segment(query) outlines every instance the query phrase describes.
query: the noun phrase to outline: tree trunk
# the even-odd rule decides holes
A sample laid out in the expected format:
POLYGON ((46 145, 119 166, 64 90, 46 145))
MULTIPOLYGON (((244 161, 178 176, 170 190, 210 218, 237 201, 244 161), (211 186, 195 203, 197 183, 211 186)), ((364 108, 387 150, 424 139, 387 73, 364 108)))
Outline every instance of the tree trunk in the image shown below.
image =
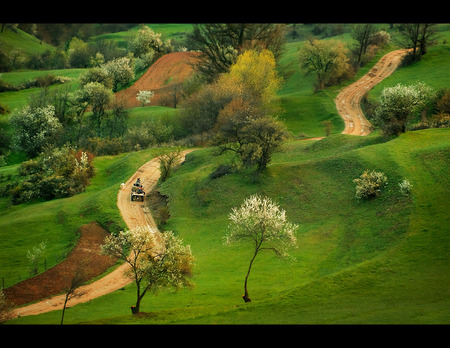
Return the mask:
POLYGON ((247 274, 245 278, 244 289, 244 294, 242 297, 245 302, 251 302, 251 300, 248 295, 248 291, 247 287, 248 279, 251 269, 253 262, 257 254, 257 252, 256 251, 250 263, 247 274))
POLYGON ((61 325, 63 325, 64 316, 67 302, 68 302, 69 293, 67 293, 65 299, 63 307, 61 321, 61 325))

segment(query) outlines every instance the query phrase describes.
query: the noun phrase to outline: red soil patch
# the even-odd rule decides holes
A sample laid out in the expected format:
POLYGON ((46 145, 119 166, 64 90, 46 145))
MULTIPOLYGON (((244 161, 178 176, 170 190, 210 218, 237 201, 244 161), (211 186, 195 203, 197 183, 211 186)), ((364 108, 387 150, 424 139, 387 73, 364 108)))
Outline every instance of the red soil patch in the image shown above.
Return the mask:
POLYGON ((4 290, 5 295, 7 300, 17 306, 27 303, 37 301, 62 292, 68 287, 76 270, 81 268, 83 272, 83 281, 86 281, 103 273, 110 267, 114 265, 117 260, 105 255, 101 255, 100 245, 104 244, 104 239, 109 233, 95 222, 82 226, 79 231, 81 235, 77 244, 70 253, 66 259, 57 265, 36 276, 16 284, 4 290))
POLYGON ((165 99, 169 99, 174 90, 182 84, 184 80, 190 76, 194 70, 193 65, 199 53, 193 52, 173 52, 163 56, 150 66, 146 73, 130 87, 117 93, 116 96, 118 99, 123 101, 128 108, 141 106, 140 102, 136 99, 137 93, 141 90, 150 90, 154 92, 154 97, 149 105, 158 105, 165 99))

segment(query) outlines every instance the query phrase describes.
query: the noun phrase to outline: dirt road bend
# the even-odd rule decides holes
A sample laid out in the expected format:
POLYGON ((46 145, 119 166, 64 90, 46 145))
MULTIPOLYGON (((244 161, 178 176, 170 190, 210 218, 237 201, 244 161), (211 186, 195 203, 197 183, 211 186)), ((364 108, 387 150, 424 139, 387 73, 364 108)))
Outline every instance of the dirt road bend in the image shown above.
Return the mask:
POLYGON ((377 84, 384 79, 392 74, 399 66, 403 58, 409 51, 404 49, 390 52, 381 58, 380 60, 370 71, 357 81, 343 89, 335 99, 335 102, 338 112, 343 119, 345 124, 345 128, 343 134, 357 135, 364 136, 370 134, 372 130, 372 125, 365 117, 361 109, 360 103, 363 96, 367 93, 377 84))
MULTIPOLYGON (((160 176, 159 163, 158 159, 155 158, 141 166, 125 183, 124 187, 119 189, 117 200, 117 205, 126 224, 130 229, 140 225, 149 225, 156 228, 156 225, 152 216, 144 207, 144 203, 139 201, 131 201, 130 196, 131 188, 136 179, 140 178, 146 192, 150 192, 155 186, 160 176)), ((88 302, 93 299, 112 292, 122 288, 132 281, 123 274, 130 265, 124 263, 113 271, 96 281, 79 288, 84 294, 79 297, 73 298, 67 303, 66 307, 70 307, 80 303, 88 302)), ((62 310, 64 303, 65 295, 59 295, 25 306, 13 309, 12 312, 13 317, 35 315, 55 310, 62 310)), ((194 150, 185 150, 183 153, 183 158, 190 152, 194 150)))

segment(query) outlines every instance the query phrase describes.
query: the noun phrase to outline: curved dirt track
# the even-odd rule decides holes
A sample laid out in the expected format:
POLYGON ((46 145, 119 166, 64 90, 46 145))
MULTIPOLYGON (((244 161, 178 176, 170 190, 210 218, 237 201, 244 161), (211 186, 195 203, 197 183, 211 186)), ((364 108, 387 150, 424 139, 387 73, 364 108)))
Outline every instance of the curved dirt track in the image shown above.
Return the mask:
POLYGON ((345 128, 342 134, 358 135, 363 136, 370 134, 372 127, 371 123, 367 120, 362 111, 360 105, 363 96, 367 93, 377 84, 384 79, 389 76, 397 69, 403 58, 409 51, 404 49, 390 52, 381 58, 379 62, 365 75, 361 78, 341 91, 335 99, 335 102, 338 112, 343 119, 345 124, 345 128))
MULTIPOLYGON (((131 201, 130 196, 131 188, 136 179, 140 178, 146 192, 151 192, 158 180, 160 175, 158 158, 154 158, 142 166, 126 182, 124 188, 119 189, 117 203, 119 209, 125 222, 130 229, 140 225, 149 225, 155 228, 157 227, 151 214, 144 209, 144 203, 139 201, 131 201)), ((129 284, 132 280, 124 275, 129 265, 125 263, 100 279, 84 286, 78 289, 83 292, 82 296, 73 298, 67 303, 66 307, 70 307, 80 303, 88 302, 90 300, 115 291, 129 284)), ((14 317, 40 314, 51 311, 63 309, 65 295, 59 295, 38 302, 30 305, 13 309, 11 314, 14 317)), ((183 150, 183 157, 193 150, 183 150)))

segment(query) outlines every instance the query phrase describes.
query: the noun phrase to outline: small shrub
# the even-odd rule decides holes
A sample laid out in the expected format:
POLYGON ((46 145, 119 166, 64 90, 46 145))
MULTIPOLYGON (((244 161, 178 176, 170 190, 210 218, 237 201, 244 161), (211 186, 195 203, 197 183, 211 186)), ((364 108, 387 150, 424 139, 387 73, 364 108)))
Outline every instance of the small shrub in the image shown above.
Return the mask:
POLYGON ((234 173, 234 167, 231 165, 221 164, 209 175, 210 179, 216 179, 222 177, 222 176, 234 173))
POLYGON ((402 195, 406 196, 410 195, 411 191, 412 185, 407 179, 405 179, 398 184, 400 192, 402 195))
POLYGON ((157 222, 158 220, 158 225, 165 225, 170 217, 170 212, 168 207, 166 206, 162 206, 157 210, 156 217, 157 222))
POLYGON ((380 172, 372 171, 370 172, 367 170, 357 179, 352 180, 356 183, 356 191, 355 196, 359 199, 363 198, 367 199, 373 197, 377 197, 380 193, 382 188, 387 185, 387 178, 385 174, 380 172))

